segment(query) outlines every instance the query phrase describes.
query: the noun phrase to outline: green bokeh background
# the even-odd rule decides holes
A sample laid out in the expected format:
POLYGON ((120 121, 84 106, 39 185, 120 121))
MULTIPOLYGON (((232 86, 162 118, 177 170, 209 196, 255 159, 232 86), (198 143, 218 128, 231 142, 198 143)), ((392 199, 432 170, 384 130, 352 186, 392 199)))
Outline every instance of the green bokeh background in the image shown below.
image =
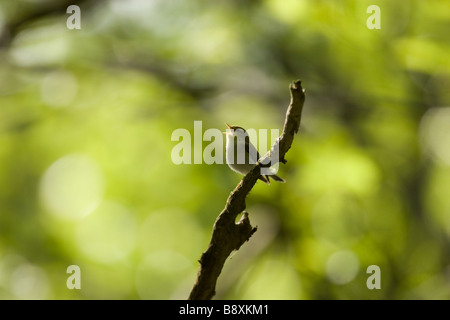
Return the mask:
POLYGON ((217 284, 217 299, 450 299, 450 14, 449 1, 300 1, 174 1, 77 1, 81 9, 81 30, 69 30, 66 26, 68 1, 1 0, 0 13, 0 299, 186 299, 195 280, 200 255, 207 247, 215 219, 223 208, 230 192, 242 178, 222 164, 173 165, 171 133, 181 127, 193 133, 194 121, 202 121, 203 131, 210 128, 225 129, 224 122, 256 129, 281 129, 289 99, 289 82, 301 78, 307 94, 301 129, 278 172, 288 183, 268 186, 258 182, 246 201, 251 223, 259 227, 252 239, 228 260, 217 284), (81 290, 68 290, 66 268, 77 264, 81 271, 81 290), (381 272, 381 289, 368 290, 366 283, 369 265, 379 265, 381 272), (368 5, 379 5, 382 29, 367 29, 368 5))

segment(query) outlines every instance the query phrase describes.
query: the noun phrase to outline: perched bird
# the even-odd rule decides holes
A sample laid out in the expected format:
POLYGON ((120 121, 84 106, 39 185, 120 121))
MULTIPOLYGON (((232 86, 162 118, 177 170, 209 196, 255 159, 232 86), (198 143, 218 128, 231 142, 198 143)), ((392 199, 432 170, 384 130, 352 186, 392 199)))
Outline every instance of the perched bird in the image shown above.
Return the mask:
MULTIPOLYGON (((228 128, 227 132, 222 132, 227 135, 226 146, 226 161, 229 167, 234 171, 243 175, 246 175, 256 164, 260 157, 258 151, 250 141, 248 134, 244 128, 237 126, 231 126, 226 123, 228 128)), ((285 180, 274 174, 273 175, 260 175, 259 179, 269 185, 270 183, 269 176, 274 180, 280 182, 285 182, 285 180)))

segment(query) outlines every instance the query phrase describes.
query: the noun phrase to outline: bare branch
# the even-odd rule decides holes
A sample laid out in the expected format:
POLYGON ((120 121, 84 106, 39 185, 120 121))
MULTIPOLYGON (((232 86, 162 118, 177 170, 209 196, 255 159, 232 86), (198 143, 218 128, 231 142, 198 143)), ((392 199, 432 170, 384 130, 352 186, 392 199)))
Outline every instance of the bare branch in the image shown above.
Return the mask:
MULTIPOLYGON (((202 300, 211 299, 215 294, 216 283, 225 262, 232 251, 237 250, 256 232, 256 228, 252 227, 248 217, 248 213, 244 211, 246 207, 245 200, 247 196, 257 181, 261 171, 261 165, 258 164, 242 179, 234 190, 230 193, 225 207, 215 222, 210 243, 207 249, 202 255, 200 261, 200 268, 197 276, 197 280, 189 296, 189 300, 202 300), (242 212, 244 212, 239 222, 235 223, 237 216, 242 212)), ((291 101, 286 113, 286 117, 282 134, 277 140, 272 148, 278 149, 280 162, 286 163, 285 156, 286 152, 290 149, 295 135, 298 131, 300 124, 302 111, 305 99, 305 94, 300 82, 302 81, 298 80, 290 84, 291 101)), ((263 162, 265 158, 270 157, 270 151, 259 162, 263 162)), ((271 159, 273 165, 277 159, 271 159)))

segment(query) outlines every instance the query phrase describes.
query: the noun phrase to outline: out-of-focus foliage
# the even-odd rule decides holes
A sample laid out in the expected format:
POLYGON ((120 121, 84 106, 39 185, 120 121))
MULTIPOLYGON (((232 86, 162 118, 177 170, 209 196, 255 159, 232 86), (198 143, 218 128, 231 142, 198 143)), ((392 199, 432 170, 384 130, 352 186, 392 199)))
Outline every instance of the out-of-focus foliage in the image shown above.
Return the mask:
POLYGON ((218 283, 216 298, 227 299, 450 299, 450 291, 450 13, 448 1, 376 1, 381 11, 381 29, 367 29, 369 1, 275 1, 143 1, 80 1, 82 30, 69 30, 66 25, 68 2, 9 0, 0 2, 0 299, 159 299, 186 298, 195 280, 200 255, 207 247, 213 223, 240 177, 223 164, 174 165, 171 160, 172 132, 179 127, 194 132, 194 120, 202 120, 203 131, 209 128, 225 129, 224 122, 257 129, 281 128, 289 98, 288 83, 300 77, 307 92, 301 130, 278 173, 287 180, 287 184, 257 184, 246 202, 251 221, 259 230, 226 264, 218 283), (78 265, 81 270, 81 290, 66 288, 68 265, 78 265), (381 289, 368 290, 366 283, 369 265, 381 267, 381 289))

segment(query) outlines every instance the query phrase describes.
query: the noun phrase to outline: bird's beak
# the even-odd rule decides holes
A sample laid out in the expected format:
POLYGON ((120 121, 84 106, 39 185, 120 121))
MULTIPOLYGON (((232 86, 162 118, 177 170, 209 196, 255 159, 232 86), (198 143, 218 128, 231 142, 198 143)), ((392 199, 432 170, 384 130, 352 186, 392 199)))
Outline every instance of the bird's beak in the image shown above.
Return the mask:
MULTIPOLYGON (((232 134, 232 131, 228 131, 226 132, 221 132, 224 134, 229 135, 227 134, 232 134)), ((231 126, 229 124, 225 123, 229 130, 232 130, 231 126)))

